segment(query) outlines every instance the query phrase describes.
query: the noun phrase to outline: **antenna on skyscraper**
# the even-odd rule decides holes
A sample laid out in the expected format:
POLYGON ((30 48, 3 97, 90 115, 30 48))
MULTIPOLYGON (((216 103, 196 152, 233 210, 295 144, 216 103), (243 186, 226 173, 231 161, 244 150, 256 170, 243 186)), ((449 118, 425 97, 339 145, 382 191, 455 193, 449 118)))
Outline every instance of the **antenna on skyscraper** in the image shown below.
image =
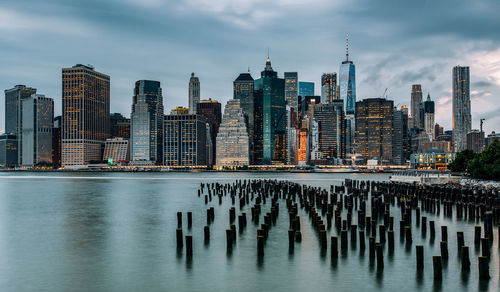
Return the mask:
POLYGON ((346 61, 348 61, 349 54, 348 51, 348 32, 346 35, 346 61))

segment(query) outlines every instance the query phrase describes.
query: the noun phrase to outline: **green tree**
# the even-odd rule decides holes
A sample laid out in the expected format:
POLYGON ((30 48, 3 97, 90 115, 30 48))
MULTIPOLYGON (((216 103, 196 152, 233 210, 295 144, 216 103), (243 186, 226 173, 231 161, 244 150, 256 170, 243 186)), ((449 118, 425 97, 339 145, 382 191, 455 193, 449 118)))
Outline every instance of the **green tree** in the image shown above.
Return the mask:
POLYGON ((471 150, 463 150, 465 151, 458 152, 454 161, 448 165, 448 168, 453 172, 464 172, 467 170, 467 166, 468 162, 474 159, 475 155, 473 151, 471 150))
POLYGON ((481 179, 500 180, 500 141, 497 140, 492 143, 484 150, 480 153, 475 156, 472 160, 467 163, 467 169, 471 177, 481 179))

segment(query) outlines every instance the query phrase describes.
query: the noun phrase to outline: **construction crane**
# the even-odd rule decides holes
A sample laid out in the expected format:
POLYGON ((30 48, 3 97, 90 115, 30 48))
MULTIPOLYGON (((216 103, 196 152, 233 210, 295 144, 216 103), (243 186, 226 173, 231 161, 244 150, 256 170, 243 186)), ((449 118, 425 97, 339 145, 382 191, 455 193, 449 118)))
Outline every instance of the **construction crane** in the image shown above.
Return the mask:
POLYGON ((388 90, 388 88, 386 88, 382 96, 380 97, 382 98, 386 98, 386 94, 388 90))

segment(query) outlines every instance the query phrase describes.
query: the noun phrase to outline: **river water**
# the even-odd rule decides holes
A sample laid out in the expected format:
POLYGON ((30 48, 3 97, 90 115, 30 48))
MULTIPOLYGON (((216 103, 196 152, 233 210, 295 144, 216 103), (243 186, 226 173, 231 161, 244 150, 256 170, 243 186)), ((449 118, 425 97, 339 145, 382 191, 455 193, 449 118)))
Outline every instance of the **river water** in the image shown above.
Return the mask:
MULTIPOLYGON (((238 237, 232 254, 226 252, 225 230, 229 227, 229 211, 232 202, 226 197, 220 207, 216 199, 207 205, 196 195, 200 183, 233 182, 237 179, 253 179, 262 178, 286 180, 330 189, 330 185, 340 185, 345 178, 364 180, 388 180, 388 174, 275 173, 16 173, 0 173, 0 291, 439 291, 499 291, 499 259, 498 232, 495 227, 495 240, 491 248, 490 273, 491 279, 487 282, 478 280, 477 258, 481 252, 473 244, 473 228, 478 222, 444 217, 442 211, 438 218, 422 212, 430 220, 436 220, 436 238, 422 237, 418 228, 413 226, 413 245, 408 250, 396 235, 395 251, 390 255, 386 246, 384 252, 385 267, 382 272, 369 260, 367 251, 363 254, 357 249, 351 248, 335 262, 331 262, 329 253, 322 255, 317 237, 306 214, 300 210, 303 241, 296 245, 293 255, 288 252, 288 219, 285 202, 280 202, 280 215, 266 242, 264 259, 258 261, 256 243, 256 226, 250 222, 250 206, 245 206, 249 221, 248 226, 238 237), (178 253, 175 247, 176 211, 184 212, 184 225, 187 220, 185 212, 193 211, 193 225, 191 230, 184 226, 184 234, 193 235, 194 256, 188 261, 184 253, 178 253), (450 259, 444 265, 442 282, 438 283, 433 280, 432 256, 439 254, 440 225, 448 225, 450 259), (461 265, 457 256, 456 231, 464 231, 466 245, 470 245, 471 269, 469 274, 461 274, 461 265), (206 223, 206 208, 215 206, 215 220, 211 226, 211 240, 208 246, 203 243, 203 228, 206 223), (418 243, 424 245, 425 271, 419 275, 416 270, 415 247, 418 243)), ((399 234, 399 209, 392 207, 391 213, 395 218, 395 233, 399 234)), ((263 206, 263 215, 269 211, 270 202, 263 206)), ((328 233, 328 238, 337 234, 333 227, 328 233)))

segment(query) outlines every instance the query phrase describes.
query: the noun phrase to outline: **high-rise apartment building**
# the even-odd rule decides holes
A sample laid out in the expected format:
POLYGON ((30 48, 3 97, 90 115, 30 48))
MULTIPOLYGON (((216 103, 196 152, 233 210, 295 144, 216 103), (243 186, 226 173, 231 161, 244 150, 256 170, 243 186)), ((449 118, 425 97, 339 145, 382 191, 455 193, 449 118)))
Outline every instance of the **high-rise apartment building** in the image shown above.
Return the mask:
POLYGON ((473 152, 478 153, 482 151, 483 149, 484 141, 485 139, 484 134, 485 133, 478 130, 473 130, 466 134, 466 149, 472 150, 473 152))
POLYGON ((340 98, 337 95, 337 74, 335 73, 324 73, 321 78, 321 103, 324 104, 328 104, 340 98))
POLYGON ((277 77, 277 72, 272 69, 271 63, 268 56, 265 68, 261 73, 261 78, 254 81, 254 127, 254 142, 255 164, 282 164, 286 163, 286 132, 286 117, 285 80, 277 77))
POLYGON ((413 86, 412 84, 411 97, 411 116, 413 119, 413 127, 422 129, 424 128, 423 123, 422 119, 421 121, 422 101, 423 97, 422 93, 422 89, 420 84, 414 84, 413 86))
POLYGON ((344 107, 343 100, 335 100, 327 104, 319 104, 315 105, 314 116, 315 120, 318 122, 319 128, 319 149, 323 156, 322 158, 330 162, 336 158, 345 159, 345 132, 344 113, 343 109, 344 107))
POLYGON ((216 164, 219 166, 244 166, 249 165, 249 138, 244 114, 241 108, 239 99, 232 99, 226 104, 224 114, 216 140, 216 164))
MULTIPOLYGON (((16 85, 14 88, 5 90, 5 133, 15 135, 18 140, 17 146, 17 160, 16 164, 22 164, 22 141, 21 143, 22 135, 22 100, 29 98, 34 94, 36 94, 36 89, 34 88, 27 87, 24 85, 16 85)), ((11 135, 8 137, 12 137, 11 135)))
POLYGON ((360 154, 366 159, 375 159, 383 163, 392 163, 393 155, 392 151, 393 147, 393 124, 394 112, 393 101, 382 98, 372 98, 356 102, 356 117, 355 126, 356 154, 360 154))
POLYGON ((197 108, 196 113, 204 117, 209 125, 208 133, 209 139, 208 144, 212 145, 212 151, 210 151, 209 164, 214 163, 216 158, 216 147, 215 149, 217 133, 218 134, 222 116, 221 111, 221 104, 215 100, 210 99, 206 100, 202 100, 197 104, 197 108))
POLYGON ((90 161, 100 161, 102 157, 102 147, 106 138, 108 138, 110 122, 109 118, 110 110, 110 77, 102 73, 95 71, 92 66, 78 64, 70 68, 62 68, 62 97, 63 101, 62 108, 62 165, 68 167, 88 164, 90 161))
POLYGON ((423 104, 423 110, 424 118, 423 116, 424 123, 424 127, 425 131, 429 136, 431 140, 435 140, 435 106, 434 101, 431 100, 430 95, 429 93, 426 100, 423 104))
POLYGON ((164 145, 164 165, 169 166, 198 166, 207 164, 207 125, 206 120, 203 116, 194 114, 182 114, 180 115, 166 115, 164 121, 165 140, 164 145))
POLYGON ((296 72, 286 72, 284 73, 285 83, 285 96, 287 105, 288 105, 292 108, 298 109, 298 96, 299 94, 298 89, 299 85, 298 78, 298 73, 296 72))
POLYGON ((188 94, 189 98, 189 106, 188 104, 190 114, 196 114, 197 104, 200 100, 200 83, 199 78, 195 76, 194 71, 191 75, 189 82, 189 90, 188 94))
POLYGON ((131 161, 149 161, 155 164, 160 164, 163 160, 163 121, 164 113, 162 89, 159 81, 144 80, 140 80, 135 83, 133 101, 131 116, 131 161))
POLYGON ((48 98, 43 95, 35 94, 30 97, 23 100, 22 105, 23 110, 22 117, 23 121, 22 126, 22 139, 21 139, 23 155, 22 156, 22 167, 32 167, 40 163, 52 163, 52 134, 54 115, 54 103, 52 98, 48 98))
POLYGON ((453 71, 452 114, 453 142, 455 153, 466 149, 467 144, 466 139, 467 133, 471 132, 471 111, 470 88, 470 76, 469 67, 454 66, 453 71))

